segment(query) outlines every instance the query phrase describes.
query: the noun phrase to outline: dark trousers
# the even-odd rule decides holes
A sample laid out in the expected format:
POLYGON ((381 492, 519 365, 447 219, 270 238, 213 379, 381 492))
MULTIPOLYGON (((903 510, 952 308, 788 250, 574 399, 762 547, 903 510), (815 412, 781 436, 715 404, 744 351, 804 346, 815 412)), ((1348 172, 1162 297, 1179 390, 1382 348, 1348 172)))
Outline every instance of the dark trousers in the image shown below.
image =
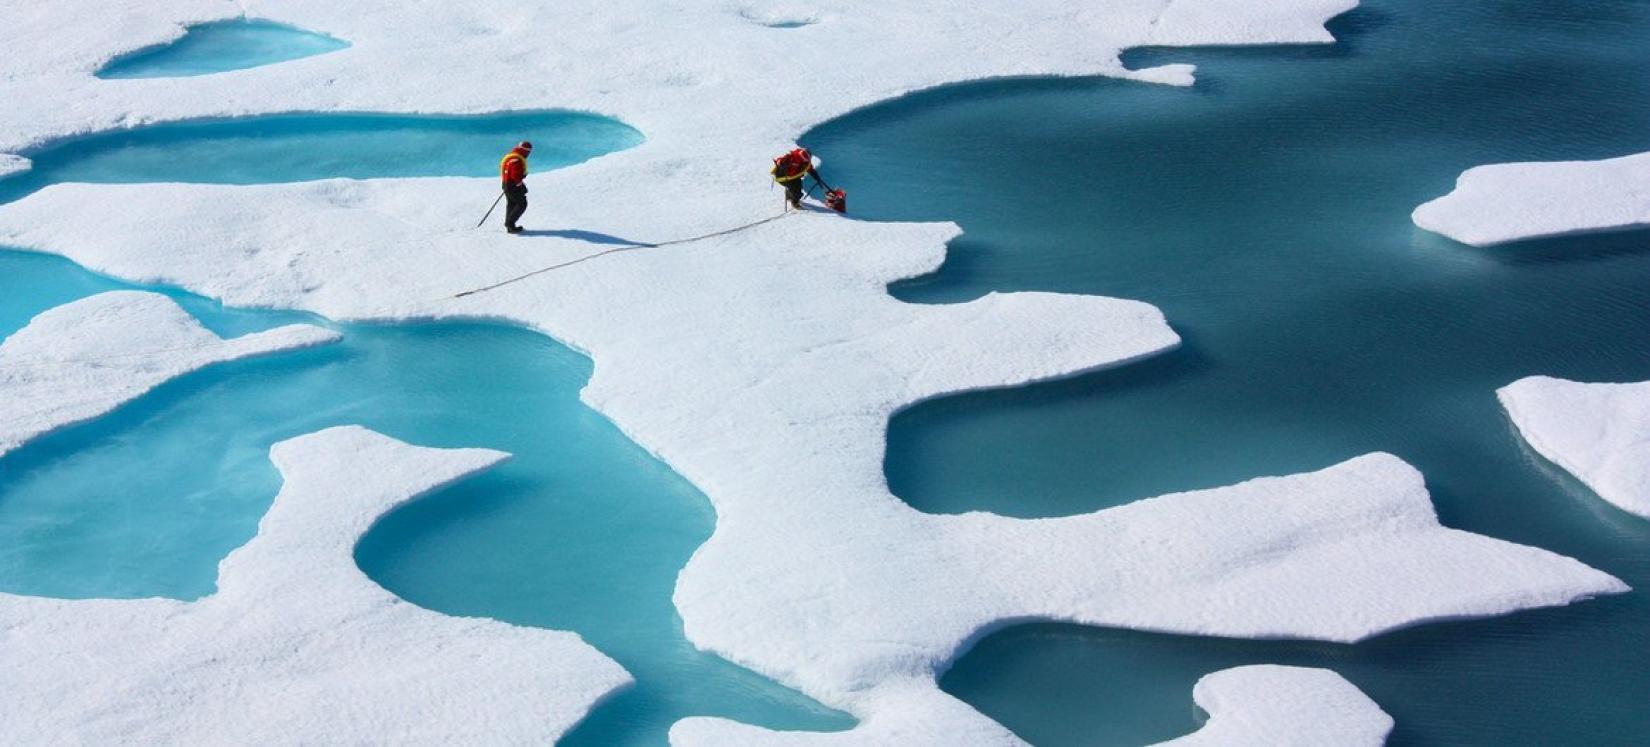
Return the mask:
POLYGON ((505 227, 515 227, 528 206, 527 189, 523 184, 513 186, 505 186, 504 191, 506 198, 506 210, 504 214, 505 227))
POLYGON ((787 202, 793 204, 799 204, 803 196, 803 182, 805 178, 800 178, 795 180, 781 183, 785 190, 785 197, 787 202))

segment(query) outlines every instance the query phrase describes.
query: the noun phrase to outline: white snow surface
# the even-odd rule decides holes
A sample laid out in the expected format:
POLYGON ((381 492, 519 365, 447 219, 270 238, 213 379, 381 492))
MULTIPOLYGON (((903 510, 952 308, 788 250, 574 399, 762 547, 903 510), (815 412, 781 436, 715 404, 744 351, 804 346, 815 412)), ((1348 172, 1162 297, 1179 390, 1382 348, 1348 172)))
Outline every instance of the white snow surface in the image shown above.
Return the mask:
POLYGON ((575 724, 595 702, 631 681, 623 669, 571 633, 513 626, 490 620, 447 616, 416 607, 388 593, 362 574, 352 559, 356 541, 379 517, 403 502, 497 464, 508 455, 485 449, 420 449, 358 427, 339 427, 281 442, 270 452, 285 481, 254 539, 221 561, 218 593, 193 603, 170 600, 58 600, 0 594, 0 693, 0 738, 7 743, 294 744, 446 743, 479 739, 497 743, 548 743, 575 724))
POLYGON ((1473 167, 1462 174, 1453 192, 1418 206, 1411 216, 1416 225, 1470 245, 1485 246, 1532 238, 1627 229, 1650 226, 1650 152, 1595 161, 1531 162, 1497 164, 1473 167))
POLYGON ((1497 391, 1498 398, 1526 442, 1539 454, 1575 476, 1605 500, 1640 517, 1650 518, 1650 381, 1633 383, 1584 383, 1542 376, 1532 376, 1519 380, 1497 391))
POLYGON ((21 156, 0 153, 0 178, 3 178, 28 171, 32 166, 30 160, 21 156))
POLYGON ((336 332, 310 325, 291 325, 226 340, 216 336, 165 295, 135 291, 112 291, 85 298, 44 312, 0 344, 0 456, 45 433, 100 416, 174 378, 217 363, 329 343, 341 338, 336 332))
MULTIPOLYGON (((1051 619, 1201 634, 1351 640, 1431 620, 1497 614, 1625 590, 1619 581, 1565 557, 1438 526, 1419 474, 1390 455, 1370 455, 1314 473, 1156 499, 1079 517, 1039 520, 921 514, 889 492, 882 471, 887 419, 900 408, 934 396, 1075 375, 1166 351, 1179 341, 1155 307, 1127 300, 1042 293, 999 293, 956 305, 907 305, 887 295, 887 283, 934 271, 958 228, 945 224, 871 224, 811 211, 706 241, 623 252, 551 232, 518 237, 469 228, 497 191, 494 179, 328 180, 268 186, 62 184, 0 208, 0 243, 60 254, 113 276, 178 285, 234 304, 306 309, 338 319, 488 318, 535 328, 591 355, 596 371, 581 397, 705 492, 719 513, 715 533, 682 570, 674 597, 691 641, 857 715, 859 727, 836 735, 783 735, 714 719, 687 719, 672 730, 678 743, 804 740, 916 744, 1013 742, 1008 731, 936 689, 933 675, 986 631, 1022 620, 1051 619), (453 294, 565 262, 562 268, 463 299, 453 294), (96 227, 71 218, 86 203, 102 206, 96 227)), ((566 169, 534 173, 527 224, 659 243, 772 217, 781 205, 766 176, 767 161, 810 125, 897 94, 946 82, 1005 75, 1105 74, 1186 83, 1187 65, 1129 73, 1116 60, 1119 49, 1137 44, 1327 41, 1322 23, 1353 0, 1120 0, 1102 5, 1053 0, 785 2, 659 3, 648 0, 437 4, 242 2, 252 14, 347 39, 350 49, 282 64, 195 78, 97 81, 90 72, 118 53, 177 36, 180 24, 237 15, 230 3, 69 2, 50 5, 2 0, 12 50, 1 62, 0 149, 19 152, 68 135, 159 120, 297 110, 460 112, 566 107, 614 115, 644 131, 645 144, 566 169), (811 19, 799 29, 764 24, 811 19)))
MULTIPOLYGON (((1299 747, 1381 745, 1394 724, 1391 718, 1357 688, 1329 670, 1272 665, 1256 665, 1229 669, 1203 676, 1194 687, 1193 699, 1210 717, 1205 726, 1193 734, 1161 744, 1177 747, 1228 746, 1299 747)), ((672 742, 692 744, 756 744, 808 746, 838 744, 1022 745, 1022 740, 999 725, 972 713, 967 706, 920 682, 910 681, 889 686, 904 690, 906 702, 918 706, 880 715, 875 721, 850 732, 831 734, 771 731, 718 719, 685 719, 672 732, 672 742), (930 726, 936 719, 919 716, 931 709, 952 714, 939 722, 961 726, 939 734, 930 726)))
POLYGON ((756 187, 765 187, 767 150, 783 145, 804 128, 848 110, 921 88, 962 80, 1011 75, 1133 75, 1116 60, 1119 49, 1144 44, 1247 44, 1330 41, 1322 22, 1355 6, 1356 0, 1118 0, 1076 4, 1067 0, 983 0, 963 6, 944 0, 698 0, 575 0, 545 4, 490 0, 464 3, 308 0, 60 0, 0 0, 0 45, 7 50, 0 74, 0 153, 16 153, 67 136, 164 120, 302 110, 458 113, 561 106, 615 115, 647 132, 653 147, 626 159, 636 180, 654 169, 679 168, 695 172, 683 185, 728 181, 727 174, 754 174, 756 187), (97 79, 93 72, 123 53, 181 38, 185 25, 238 17, 244 14, 320 32, 351 42, 346 49, 293 61, 189 79, 97 79), (770 22, 813 21, 802 28, 773 28, 770 22))
POLYGON ((1340 747, 1380 747, 1393 727, 1393 719, 1353 685, 1330 670, 1273 665, 1252 665, 1224 670, 1201 677, 1194 688, 1193 699, 1210 717, 1206 725, 1194 734, 1162 744, 1177 747, 1317 747, 1325 744, 1340 747))
MULTIPOLYGON (((941 744, 971 742, 1014 744, 1015 739, 976 713, 970 721, 954 708, 943 723, 919 721, 912 713, 939 708, 946 696, 920 675, 943 667, 975 638, 1007 622, 1026 619, 1057 620, 1176 633, 1254 638, 1306 638, 1349 642, 1421 622, 1476 617, 1628 590, 1622 583, 1567 557, 1439 526, 1419 473, 1392 455, 1373 453, 1315 473, 1249 481, 1235 486, 1158 497, 1083 516, 1026 521, 979 513, 938 517, 908 510, 842 528, 838 534, 722 526, 683 574, 676 597, 693 641, 853 708, 864 719, 857 732, 802 737, 767 734, 777 742, 941 744), (739 601, 735 592, 776 572, 793 583, 754 602, 739 601), (768 627, 790 631, 789 636, 757 636, 768 627)), ((673 740, 685 744, 743 743, 762 730, 713 719, 694 719, 673 729, 673 740)))

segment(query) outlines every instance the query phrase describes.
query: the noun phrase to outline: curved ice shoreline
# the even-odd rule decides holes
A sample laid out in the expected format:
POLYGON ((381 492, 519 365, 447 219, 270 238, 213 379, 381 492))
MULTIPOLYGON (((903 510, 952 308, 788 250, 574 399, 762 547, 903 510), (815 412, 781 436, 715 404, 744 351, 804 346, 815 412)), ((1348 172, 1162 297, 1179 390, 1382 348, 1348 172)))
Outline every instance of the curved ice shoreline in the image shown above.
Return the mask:
MULTIPOLYGON (((1352 642, 1395 629, 1432 621, 1479 617, 1628 590, 1620 581, 1566 557, 1439 526, 1419 473, 1391 455, 1375 453, 1311 474, 1253 480, 1230 487, 1162 496, 1091 514, 1060 519, 1019 520, 978 513, 942 517, 911 512, 883 518, 870 540, 721 529, 684 572, 676 595, 693 641, 829 700, 851 704, 864 721, 855 732, 809 736, 808 742, 963 744, 1001 727, 959 706, 940 724, 912 715, 945 712, 947 699, 931 679, 974 640, 1004 623, 1036 619, 1187 634, 1253 638, 1299 638, 1352 642), (792 581, 783 592, 741 602, 729 592, 775 573, 792 581), (830 569, 830 583, 858 593, 834 596, 828 609, 813 599, 820 584, 807 582, 819 567, 830 569), (752 645, 750 630, 763 624, 793 632, 752 645), (750 548, 767 563, 751 568, 750 548), (921 571, 890 575, 890 566, 921 571)), ((709 745, 751 740, 763 731, 714 719, 691 719, 671 732, 676 743, 709 745)))
POLYGON ((785 15, 819 20, 799 30, 753 24, 740 4, 665 6, 642 0, 535 7, 499 2, 430 7, 415 15, 386 0, 341 4, 319 0, 273 0, 249 9, 218 1, 67 0, 51 4, 4 0, 7 77, 0 77, 0 153, 17 153, 59 138, 151 122, 294 111, 368 111, 425 113, 472 113, 530 108, 542 104, 609 114, 667 140, 664 149, 634 163, 677 157, 689 162, 713 154, 751 159, 712 141, 749 139, 776 146, 807 127, 849 110, 921 88, 962 80, 1009 75, 1081 75, 1154 76, 1151 71, 1127 71, 1115 55, 1129 46, 1330 42, 1324 21, 1355 6, 1357 0, 1207 0, 1197 4, 1127 0, 1092 9, 1057 0, 991 1, 971 4, 965 13, 941 0, 832 2, 828 14, 807 1, 790 4, 785 15), (189 25, 244 18, 280 23, 347 41, 352 46, 332 53, 179 82, 171 79, 99 80, 92 73, 123 53, 175 42, 189 25), (786 106, 749 106, 750 97, 770 88, 786 92, 786 106))
POLYGON ((1331 745, 1345 747, 1382 745, 1394 724, 1392 718, 1353 685, 1329 670, 1271 665, 1256 665, 1229 669, 1203 676, 1194 687, 1194 700, 1210 717, 1208 723, 1194 734, 1162 744, 1166 747, 1243 746, 1265 747, 1331 745))
MULTIPOLYGON (((1650 152, 1621 157, 1594 161, 1502 163, 1475 167, 1462 174, 1453 192, 1417 207, 1412 218, 1418 226, 1478 247, 1536 238, 1650 227, 1650 152)), ((1528 376, 1497 391, 1497 397, 1526 442, 1541 455, 1577 477, 1603 499, 1631 513, 1650 519, 1650 460, 1643 445, 1650 440, 1650 383, 1583 383, 1543 376, 1528 376)))
POLYGON ((28 171, 31 167, 30 160, 21 156, 0 153, 0 179, 10 176, 28 171))
MULTIPOLYGON (((793 216, 728 238, 599 258, 485 294, 450 300, 454 279, 482 268, 506 277, 533 264, 600 251, 566 239, 528 239, 539 251, 522 255, 516 237, 440 229, 469 180, 333 181, 239 188, 192 185, 58 185, 0 210, 0 237, 64 253, 115 274, 159 275, 238 303, 291 303, 280 287, 254 282, 262 267, 290 267, 289 281, 315 283, 294 297, 313 310, 336 316, 474 316, 512 319, 563 337, 590 352, 598 367, 582 397, 704 489, 720 512, 716 532, 681 573, 675 597, 691 641, 860 716, 860 729, 817 739, 963 739, 1007 732, 937 689, 932 675, 991 627, 1019 620, 1047 619, 1210 635, 1354 640, 1419 622, 1496 614, 1622 591, 1621 582, 1567 558, 1438 526, 1419 473, 1392 456, 1370 455, 1323 471, 1153 499, 1083 516, 1025 521, 978 513, 942 517, 917 512, 888 493, 881 469, 887 419, 898 408, 941 394, 1069 375, 1166 350, 1178 341, 1155 308, 1132 301, 1035 293, 995 294, 962 305, 905 305, 886 294, 886 283, 933 269, 954 227, 869 224, 814 214, 793 216), (52 222, 64 199, 147 205, 96 231, 52 222), (208 204, 249 217, 237 226, 201 224, 192 217, 208 204), (155 263, 165 246, 198 247, 197 261, 155 263), (302 239, 325 231, 358 251, 346 256, 302 239)), ((677 742, 721 741, 734 724, 690 719, 675 731, 677 742)))
MULTIPOLYGON (((1194 734, 1161 743, 1161 747, 1195 747, 1206 745, 1226 747, 1337 746, 1381 746, 1394 725, 1392 718, 1353 685, 1329 670, 1275 665, 1251 665, 1214 672, 1199 679, 1193 690, 1193 699, 1209 716, 1208 722, 1194 734)), ((898 744, 1011 745, 1024 744, 1014 735, 989 720, 969 717, 966 705, 940 697, 934 707, 958 710, 951 721, 968 723, 970 728, 940 734, 909 718, 911 714, 891 714, 881 720, 879 731, 860 730, 847 739, 842 735, 768 731, 714 719, 694 719, 681 722, 672 732, 672 742, 695 744, 760 744, 801 746, 831 744, 898 744)), ((916 683, 914 696, 936 698, 935 694, 916 683)))
POLYGON ((1463 173, 1451 193, 1417 207, 1411 216, 1416 225, 1470 245, 1486 246, 1534 238, 1629 229, 1650 226, 1650 152, 1594 161, 1531 162, 1495 164, 1475 167, 1463 173))
POLYGON ((174 378, 214 364, 330 343, 341 338, 336 332, 310 325, 292 325, 227 340, 218 338, 166 296, 148 292, 116 291, 103 293, 48 310, 0 344, 0 456, 47 432, 96 418, 174 378))
POLYGON ((1581 480, 1603 499, 1639 517, 1650 518, 1650 382, 1626 383, 1583 383, 1542 376, 1531 376, 1497 390, 1499 400, 1524 439, 1535 451, 1581 480))
POLYGON ((138 49, 114 59, 94 72, 99 78, 174 78, 213 74, 268 65, 334 51, 348 46, 347 42, 280 24, 242 17, 224 21, 188 26, 177 40, 154 47, 138 49), (228 52, 231 58, 226 66, 221 56, 228 52), (249 50, 255 54, 235 54, 240 50, 249 50))
POLYGON ((285 481, 254 539, 222 560, 218 593, 193 603, 164 600, 56 600, 0 594, 0 689, 7 703, 0 710, 0 732, 9 743, 39 744, 63 741, 165 743, 317 743, 406 741, 433 742, 487 735, 498 742, 551 741, 574 725, 594 703, 630 681, 623 669, 570 633, 518 627, 489 620, 446 616, 413 606, 386 592, 361 573, 351 556, 357 539, 377 518, 407 500, 493 466, 508 455, 481 449, 448 450, 413 447, 359 427, 339 427, 281 442, 270 452, 285 481))
MULTIPOLYGON (((323 181, 263 187, 57 185, 0 210, 0 237, 117 275, 170 282, 238 304, 303 308, 341 319, 494 318, 542 330, 591 354, 597 370, 583 398, 706 492, 720 514, 717 532, 683 571, 675 597, 693 641, 861 716, 860 729, 819 739, 928 741, 1011 739, 1013 735, 934 687, 933 672, 988 627, 1032 617, 1216 634, 1352 639, 1431 619, 1492 614, 1623 590, 1618 581, 1563 557, 1438 527, 1418 475, 1394 458, 1373 455, 1316 473, 1158 499, 1086 516, 1028 522, 980 514, 940 518, 917 513, 888 493, 881 471, 884 429, 892 411, 928 397, 1071 375, 1163 351, 1178 340, 1152 306, 1111 299, 1020 292, 949 306, 904 305, 887 296, 886 283, 935 269, 955 226, 865 224, 818 215, 794 216, 719 240, 605 257, 461 301, 452 294, 602 250, 567 238, 523 239, 467 230, 493 189, 487 180, 323 181), (63 220, 64 207, 92 201, 112 207, 96 228, 63 220), (1192 528, 1210 543, 1164 544, 1192 528)), ((1185 69, 1126 72, 1115 52, 1139 44, 1328 41, 1322 22, 1354 4, 1347 0, 1187 3, 1135 0, 1094 10, 1054 1, 976 4, 957 18, 954 4, 849 2, 807 29, 769 30, 721 9, 661 9, 638 1, 600 4, 601 11, 442 7, 421 15, 304 0, 258 6, 269 17, 349 39, 355 46, 332 55, 219 76, 188 86, 87 80, 99 61, 160 35, 169 24, 227 12, 219 4, 178 11, 124 2, 130 31, 94 23, 66 35, 47 8, 10 2, 24 22, 4 33, 40 55, 2 62, 33 73, 0 82, 0 93, 23 104, 0 114, 0 148, 15 150, 88 130, 159 120, 297 110, 465 112, 550 105, 610 113, 649 134, 644 146, 534 178, 535 228, 541 221, 650 242, 703 233, 769 215, 778 207, 762 172, 762 158, 814 122, 917 88, 984 76, 1098 73, 1184 82, 1185 69), (796 100, 792 107, 748 105, 778 85, 796 100), (54 104, 68 95, 87 102, 71 113, 54 104), (590 59, 619 59, 624 67, 592 68, 590 59)), ((684 742, 747 726, 690 719, 674 735, 684 742)))

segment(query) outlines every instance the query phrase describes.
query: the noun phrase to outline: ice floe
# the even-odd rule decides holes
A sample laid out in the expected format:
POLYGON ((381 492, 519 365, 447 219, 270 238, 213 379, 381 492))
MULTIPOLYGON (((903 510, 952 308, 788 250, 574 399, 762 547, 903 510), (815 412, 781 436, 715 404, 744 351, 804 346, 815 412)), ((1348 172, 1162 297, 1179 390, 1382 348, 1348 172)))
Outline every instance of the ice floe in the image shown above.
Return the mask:
POLYGON ((58 600, 0 594, 0 740, 17 745, 66 741, 113 743, 349 743, 485 741, 501 743, 549 743, 576 723, 593 704, 630 681, 623 669, 569 632, 518 627, 484 619, 451 617, 424 610, 391 595, 362 574, 352 559, 356 541, 381 515, 409 499, 493 466, 508 456, 492 450, 417 448, 358 427, 339 427, 278 443, 270 452, 285 481, 254 539, 222 560, 217 593, 194 603, 165 600, 58 600))
POLYGON ((226 340, 216 336, 165 295, 135 291, 115 291, 95 295, 44 312, 0 344, 0 456, 49 431, 95 418, 177 377, 217 363, 329 343, 340 339, 336 332, 310 325, 291 325, 226 340))
POLYGON ((1596 161, 1534 162, 1496 164, 1475 167, 1462 173, 1453 192, 1418 206, 1411 216, 1416 225, 1470 245, 1483 246, 1549 236, 1627 229, 1650 226, 1650 152, 1596 161))
POLYGON ((1161 9, 1142 45, 1185 46, 1205 44, 1209 29, 1224 29, 1224 33, 1234 37, 1280 41, 1329 43, 1335 40, 1323 25, 1324 20, 1354 8, 1358 0, 1312 0, 1308 2, 1255 2, 1251 0, 1201 0, 1197 2, 1177 2, 1172 0, 1161 4, 1161 9))
MULTIPOLYGON (((1182 747, 1217 745, 1224 747, 1297 747, 1382 745, 1394 722, 1379 706, 1339 675, 1328 670, 1272 665, 1256 665, 1227 669, 1204 676, 1194 686, 1193 700, 1210 718, 1196 733, 1161 744, 1182 747)), ((1024 745, 1021 739, 963 704, 919 682, 907 682, 906 708, 888 710, 850 733, 777 732, 714 718, 683 719, 670 731, 673 744, 700 745, 749 744, 810 746, 841 744, 934 745, 1024 745)))
POLYGON ((0 179, 25 172, 31 168, 31 164, 30 160, 21 156, 6 154, 0 154, 0 179))
POLYGON ((1519 380, 1497 391, 1498 398, 1525 441, 1539 454, 1574 475, 1605 500, 1629 512, 1650 519, 1650 382, 1624 383, 1583 383, 1542 376, 1532 376, 1519 380))
POLYGON ((919 88, 963 80, 1006 75, 1133 75, 1117 61, 1117 51, 1142 44, 1252 44, 1328 41, 1322 22, 1354 6, 1357 0, 1206 0, 1200 3, 1124 0, 1097 5, 1057 0, 986 0, 963 7, 940 0, 664 4, 646 0, 590 0, 543 4, 490 1, 433 5, 414 15, 390 1, 264 0, 247 7, 219 0, 66 0, 45 4, 24 0, 0 0, 0 46, 8 50, 0 70, 0 152, 16 152, 67 136, 164 120, 293 111, 355 111, 453 113, 563 107, 614 115, 659 138, 661 149, 632 164, 683 157, 696 163, 726 143, 772 146, 829 117, 919 88), (192 79, 97 79, 93 73, 123 54, 176 41, 190 25, 244 18, 302 28, 351 43, 338 52, 192 79), (785 26, 824 19, 799 31, 785 26))
MULTIPOLYGON (((1628 590, 1621 582, 1567 557, 1440 526, 1419 473, 1394 456, 1374 453, 1310 474, 1252 480, 1232 487, 1169 495, 1087 515, 1058 519, 1020 520, 979 513, 940 517, 912 512, 834 523, 842 528, 833 534, 727 520, 684 572, 675 595, 693 641, 852 710, 862 718, 861 731, 813 738, 877 742, 890 732, 909 736, 913 712, 943 712, 931 676, 980 636, 1014 620, 1054 620, 1177 633, 1255 638, 1303 638, 1351 642, 1417 623, 1484 616, 1628 590)), ((953 715, 943 724, 925 724, 933 744, 953 743, 988 727, 953 715)), ((711 745, 749 728, 701 723, 681 731, 682 740, 711 745)))
POLYGON ((781 204, 766 177, 766 160, 812 124, 907 91, 986 76, 1098 74, 1187 83, 1187 66, 1125 71, 1116 54, 1134 45, 1328 41, 1322 23, 1352 0, 1190 3, 1126 0, 1094 6, 1059 0, 837 2, 806 29, 767 28, 726 5, 672 5, 626 0, 526 7, 516 3, 451 3, 412 15, 386 3, 259 2, 259 15, 351 41, 348 50, 178 83, 96 80, 90 72, 117 53, 168 39, 178 26, 230 13, 222 4, 119 3, 124 20, 65 27, 60 14, 83 6, 93 19, 115 18, 107 3, 48 6, 9 0, 3 39, 32 39, 0 64, 0 95, 19 104, 0 112, 0 148, 18 152, 75 133, 161 120, 296 110, 446 112, 562 107, 614 115, 646 133, 642 146, 533 177, 527 236, 471 228, 497 189, 494 179, 338 180, 259 186, 59 184, 0 208, 0 242, 64 255, 107 274, 176 284, 233 303, 306 309, 340 319, 488 318, 535 328, 592 355, 596 371, 582 398, 703 490, 719 512, 716 532, 683 570, 674 596, 692 642, 855 713, 860 727, 840 734, 780 734, 716 719, 688 719, 672 730, 677 742, 989 743, 1014 736, 936 687, 933 674, 989 630, 1021 620, 1049 619, 1197 634, 1354 640, 1423 621, 1497 614, 1624 590, 1619 581, 1568 558, 1438 526, 1419 474, 1392 456, 1372 455, 1316 472, 1155 499, 1084 516, 1039 520, 920 514, 888 492, 882 469, 887 419, 900 408, 937 395, 1072 376, 1172 349, 1179 339, 1154 307, 1126 300, 1041 293, 996 294, 954 305, 907 305, 887 295, 886 284, 935 270, 957 228, 946 224, 869 224, 815 212, 792 215, 698 242, 616 251, 619 242, 659 243, 773 218, 781 204), (95 226, 69 217, 86 203, 105 206, 95 226), (554 267, 523 280, 459 299, 455 294, 554 267))
POLYGON ((1192 735, 1164 743, 1176 747, 1220 746, 1225 747, 1314 747, 1320 745, 1380 747, 1393 726, 1393 719, 1353 685, 1330 670, 1272 665, 1256 665, 1229 669, 1203 676, 1194 687, 1193 699, 1210 717, 1204 727, 1192 735))

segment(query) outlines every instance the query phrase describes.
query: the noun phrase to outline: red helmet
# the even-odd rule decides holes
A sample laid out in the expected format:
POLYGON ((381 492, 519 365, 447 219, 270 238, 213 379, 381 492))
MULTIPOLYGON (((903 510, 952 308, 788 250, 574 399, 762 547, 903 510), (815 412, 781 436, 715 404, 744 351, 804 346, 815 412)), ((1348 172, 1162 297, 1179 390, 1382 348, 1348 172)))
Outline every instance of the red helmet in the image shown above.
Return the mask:
POLYGON ((515 147, 518 149, 529 152, 533 149, 531 142, 523 140, 515 147))

